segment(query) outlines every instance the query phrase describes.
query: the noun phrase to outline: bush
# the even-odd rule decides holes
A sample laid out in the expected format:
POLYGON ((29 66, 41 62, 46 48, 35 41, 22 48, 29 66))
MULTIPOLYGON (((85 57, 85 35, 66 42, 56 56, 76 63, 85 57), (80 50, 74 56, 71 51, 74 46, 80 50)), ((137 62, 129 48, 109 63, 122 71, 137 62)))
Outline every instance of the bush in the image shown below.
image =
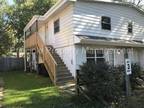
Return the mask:
POLYGON ((92 63, 85 63, 80 69, 80 74, 81 72, 82 76, 81 78, 85 87, 87 93, 92 99, 99 98, 109 103, 116 102, 120 101, 119 100, 122 95, 123 91, 123 73, 120 71, 119 67, 113 67, 109 65, 106 63, 98 63, 100 64, 92 63))
POLYGON ((136 83, 136 79, 141 76, 142 72, 141 74, 141 70, 140 65, 139 65, 135 63, 136 64, 132 64, 132 74, 130 75, 130 79, 133 90, 137 84, 136 83))

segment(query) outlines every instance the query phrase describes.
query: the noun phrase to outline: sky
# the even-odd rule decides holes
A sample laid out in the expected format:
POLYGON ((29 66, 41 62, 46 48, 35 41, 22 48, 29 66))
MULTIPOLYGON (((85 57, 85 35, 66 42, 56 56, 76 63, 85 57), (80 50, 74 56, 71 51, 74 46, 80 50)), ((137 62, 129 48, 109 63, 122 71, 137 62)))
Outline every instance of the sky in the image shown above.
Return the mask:
POLYGON ((13 3, 13 0, 7 0, 10 5, 14 4, 13 3))

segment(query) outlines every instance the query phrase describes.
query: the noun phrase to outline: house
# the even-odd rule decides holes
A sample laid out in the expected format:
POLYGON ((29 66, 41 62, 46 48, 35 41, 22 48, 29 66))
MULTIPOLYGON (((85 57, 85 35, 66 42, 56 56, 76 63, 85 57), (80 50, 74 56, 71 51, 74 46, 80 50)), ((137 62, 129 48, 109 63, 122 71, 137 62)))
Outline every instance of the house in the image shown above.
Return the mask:
POLYGON ((26 58, 25 61, 25 70, 28 63, 28 61, 32 61, 29 64, 32 69, 37 70, 37 64, 44 64, 48 72, 50 77, 54 84, 62 84, 69 81, 72 81, 76 75, 76 70, 78 70, 80 65, 81 65, 85 62, 90 61, 98 62, 105 61, 115 66, 122 65, 126 62, 124 56, 127 51, 129 59, 131 59, 132 63, 138 63, 144 70, 144 12, 139 8, 133 4, 115 1, 107 0, 59 0, 49 11, 42 16, 34 16, 24 29, 25 47, 26 58))

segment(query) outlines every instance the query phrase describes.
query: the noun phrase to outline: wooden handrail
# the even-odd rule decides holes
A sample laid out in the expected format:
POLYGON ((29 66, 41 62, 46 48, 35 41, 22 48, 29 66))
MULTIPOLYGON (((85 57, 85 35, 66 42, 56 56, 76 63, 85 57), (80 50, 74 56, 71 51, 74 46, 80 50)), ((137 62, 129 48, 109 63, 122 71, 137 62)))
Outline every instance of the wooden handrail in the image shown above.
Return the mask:
POLYGON ((56 78, 57 64, 55 60, 51 54, 47 47, 44 43, 40 36, 37 34, 37 44, 39 52, 40 52, 44 62, 44 64, 48 72, 51 79, 54 83, 55 85, 56 83, 56 78))

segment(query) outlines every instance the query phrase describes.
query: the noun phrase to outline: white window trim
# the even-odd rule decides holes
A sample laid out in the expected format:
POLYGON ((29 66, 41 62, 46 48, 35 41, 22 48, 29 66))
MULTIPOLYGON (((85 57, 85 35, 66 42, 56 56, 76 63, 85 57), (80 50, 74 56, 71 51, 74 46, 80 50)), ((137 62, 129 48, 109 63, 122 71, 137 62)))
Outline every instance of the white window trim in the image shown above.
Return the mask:
POLYGON ((87 57, 86 55, 86 62, 88 58, 89 59, 95 59, 95 64, 97 62, 97 58, 102 58, 106 60, 105 55, 105 51, 103 50, 101 50, 103 53, 104 54, 103 57, 97 57, 97 51, 99 50, 95 49, 92 49, 93 52, 94 50, 94 55, 96 56, 92 57, 87 57))
POLYGON ((94 55, 96 56, 92 57, 87 57, 86 55, 86 62, 88 58, 89 59, 94 59, 95 61, 96 62, 97 62, 97 58, 104 58, 106 62, 107 61, 109 64, 110 62, 110 60, 109 51, 113 51, 113 55, 114 53, 113 58, 114 56, 113 61, 113 66, 117 65, 116 64, 116 58, 115 60, 116 56, 116 51, 114 49, 108 50, 100 50, 103 51, 103 55, 104 53, 103 57, 97 57, 96 51, 97 52, 99 50, 95 49, 92 49, 90 50, 94 51, 94 55))

